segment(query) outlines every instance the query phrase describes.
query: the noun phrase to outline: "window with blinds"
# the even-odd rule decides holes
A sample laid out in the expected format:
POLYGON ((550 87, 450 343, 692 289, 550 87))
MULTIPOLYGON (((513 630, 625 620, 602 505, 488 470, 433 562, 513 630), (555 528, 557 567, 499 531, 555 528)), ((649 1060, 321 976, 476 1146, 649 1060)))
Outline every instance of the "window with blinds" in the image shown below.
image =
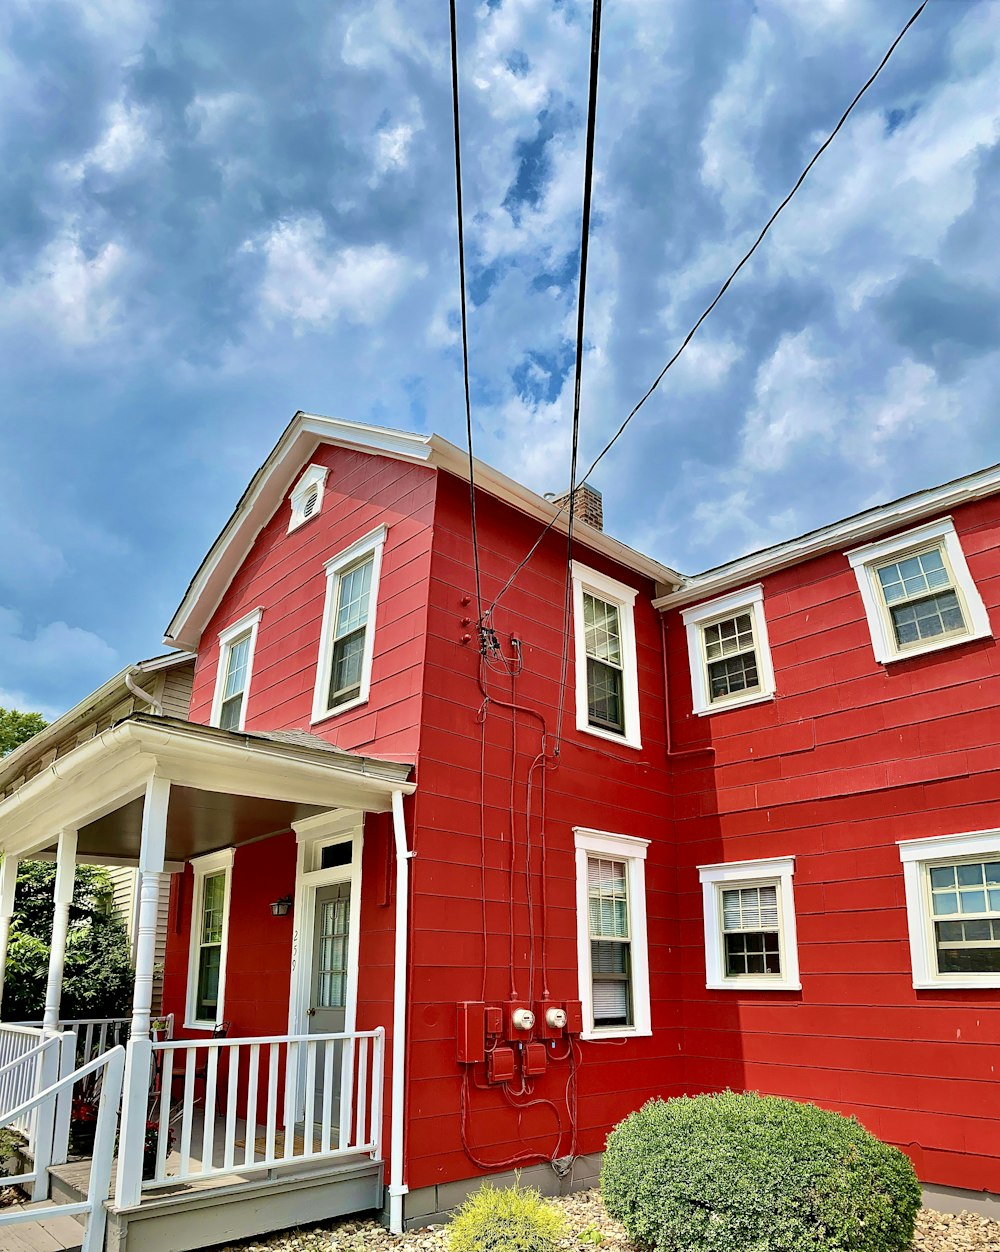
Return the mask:
POLYGON ((368 626, 371 585, 374 559, 369 557, 340 575, 333 623, 331 672, 328 693, 328 708, 333 709, 360 696, 366 632, 368 626))
POLYGON ((591 725, 615 732, 624 732, 623 667, 620 615, 618 606, 608 603, 585 591, 583 595, 587 676, 588 717, 591 725))
POLYGON ((721 912, 726 976, 736 978, 748 975, 781 975, 780 921, 777 883, 721 889, 721 912))
POLYGON ((595 1027, 633 1025, 631 961, 631 941, 627 867, 625 862, 591 855, 587 860, 588 894, 593 1016, 595 1027))

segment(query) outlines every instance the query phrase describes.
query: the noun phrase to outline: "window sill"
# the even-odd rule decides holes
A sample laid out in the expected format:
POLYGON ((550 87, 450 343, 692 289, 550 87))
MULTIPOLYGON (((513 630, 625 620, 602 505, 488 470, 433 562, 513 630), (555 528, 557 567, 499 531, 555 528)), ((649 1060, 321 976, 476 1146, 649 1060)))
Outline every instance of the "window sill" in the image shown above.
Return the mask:
POLYGON ((577 723, 577 730, 608 742, 640 751, 642 747, 641 740, 637 738, 608 731, 586 724, 577 723))
POLYGON ((972 976, 952 979, 939 978, 931 980, 913 980, 913 988, 919 990, 937 990, 941 991, 962 990, 994 990, 1000 987, 1000 975, 988 974, 982 976, 982 980, 976 980, 972 976))
POLYGON ((653 1032, 651 1028, 638 1028, 614 1027, 606 1030, 585 1030, 581 1032, 580 1037, 583 1041, 594 1042, 609 1040, 651 1037, 653 1032))
POLYGON ((994 638, 991 629, 944 638, 920 647, 915 646, 902 651, 894 651, 878 658, 882 664, 889 665, 971 642, 979 639, 994 638))
POLYGON ((316 714, 311 718, 310 725, 314 726, 329 720, 346 712, 367 704, 369 696, 363 695, 339 705, 332 709, 316 714))
POLYGON ((185 1030, 208 1031, 214 1031, 219 1023, 217 1022, 195 1021, 184 1021, 181 1028, 185 1030))
POLYGON ((773 979, 753 977, 739 979, 719 980, 706 981, 706 988, 712 990, 720 990, 736 992, 747 991, 799 991, 803 988, 801 982, 781 979, 773 979))
POLYGON ((735 699, 702 708, 695 708, 694 713, 699 716, 709 716, 740 708, 772 701, 776 698, 774 692, 756 693, 745 699, 735 699))

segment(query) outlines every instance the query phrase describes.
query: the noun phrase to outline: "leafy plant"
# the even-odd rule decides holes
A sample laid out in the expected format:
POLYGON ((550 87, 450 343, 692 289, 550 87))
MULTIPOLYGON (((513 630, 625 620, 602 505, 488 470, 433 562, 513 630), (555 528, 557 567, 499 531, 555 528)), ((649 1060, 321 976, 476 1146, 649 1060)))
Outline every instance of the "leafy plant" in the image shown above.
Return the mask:
POLYGON ((603 1243, 605 1236, 595 1224, 591 1223, 580 1231, 576 1236, 577 1240, 580 1244, 591 1245, 597 1245, 603 1243))
POLYGON ((449 1252, 555 1252, 566 1233, 565 1219, 558 1209, 543 1198, 536 1188, 520 1188, 519 1182, 511 1187, 499 1189, 488 1181, 458 1209, 447 1232, 449 1252))
POLYGON ((619 1124, 609 1136, 602 1169, 601 1191, 608 1213, 621 1221, 632 1241, 665 1252, 900 1252, 910 1249, 921 1193, 912 1164, 902 1152, 878 1140, 852 1118, 784 1099, 730 1092, 649 1103, 619 1124))
MULTIPOLYGON (((131 1004, 133 979, 128 938, 123 922, 110 912, 111 883, 106 870, 99 867, 79 866, 76 873, 66 953, 61 1011, 64 1019, 124 1016, 131 1004)), ((19 866, 2 1007, 5 1020, 32 1020, 41 1016, 44 1004, 53 914, 54 864, 26 861, 19 866)))

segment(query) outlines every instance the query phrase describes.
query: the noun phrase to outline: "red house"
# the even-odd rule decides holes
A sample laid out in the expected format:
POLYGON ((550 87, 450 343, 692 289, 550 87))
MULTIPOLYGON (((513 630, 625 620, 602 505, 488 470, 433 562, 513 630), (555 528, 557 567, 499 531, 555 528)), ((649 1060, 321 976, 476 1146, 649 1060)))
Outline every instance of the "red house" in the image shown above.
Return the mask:
MULTIPOLYGON (((898 501, 688 578, 604 534, 597 494, 583 488, 567 580, 566 510, 479 463, 474 471, 479 570, 472 549, 467 455, 442 439, 297 414, 195 575, 167 631, 167 643, 194 657, 189 719, 137 711, 81 744, 37 736, 0 766, 0 927, 9 922, 16 859, 54 851, 63 872, 42 1041, 59 1030, 60 914, 75 861, 137 865, 141 873, 135 997, 108 1247, 183 1248, 382 1204, 394 1230, 440 1218, 486 1175, 518 1169, 549 1189, 593 1182, 608 1129, 648 1098, 739 1087, 783 1095, 847 1112, 911 1155, 931 1202, 946 1207, 996 1204, 1000 958, 1000 776, 996 768, 1000 669, 992 627, 1000 621, 1000 467, 898 501), (157 901, 163 874, 171 875, 161 1019, 150 1022, 157 901)), ((56 1118, 50 1178, 76 1187, 56 1118)), ((28 1044, 0 1025, 0 1061, 28 1044)))

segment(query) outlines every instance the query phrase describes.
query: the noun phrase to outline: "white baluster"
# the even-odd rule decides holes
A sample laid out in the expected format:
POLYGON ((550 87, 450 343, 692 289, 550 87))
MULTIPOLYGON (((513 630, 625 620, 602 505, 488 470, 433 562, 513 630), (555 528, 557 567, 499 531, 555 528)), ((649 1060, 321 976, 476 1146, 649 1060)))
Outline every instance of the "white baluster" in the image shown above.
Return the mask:
POLYGON ((366 1116, 367 1092, 368 1040, 366 1038, 359 1041, 357 1064, 357 1084, 355 1134, 355 1146, 360 1146, 365 1143, 364 1130, 366 1116))
POLYGON ((254 1163, 256 1152, 257 1110, 260 1044, 252 1044, 250 1050, 246 1112, 244 1165, 250 1165, 254 1163))
POLYGON ((321 1132, 321 1150, 328 1153, 331 1149, 332 1135, 332 1109, 333 1101, 335 1048, 331 1040, 324 1040, 324 1061, 322 1099, 321 1132))
POLYGON ((223 1165, 226 1170, 230 1170, 234 1167, 237 1111, 238 1078, 241 1052, 239 1045, 231 1045, 228 1050, 228 1074, 226 1104, 226 1116, 223 1165))

